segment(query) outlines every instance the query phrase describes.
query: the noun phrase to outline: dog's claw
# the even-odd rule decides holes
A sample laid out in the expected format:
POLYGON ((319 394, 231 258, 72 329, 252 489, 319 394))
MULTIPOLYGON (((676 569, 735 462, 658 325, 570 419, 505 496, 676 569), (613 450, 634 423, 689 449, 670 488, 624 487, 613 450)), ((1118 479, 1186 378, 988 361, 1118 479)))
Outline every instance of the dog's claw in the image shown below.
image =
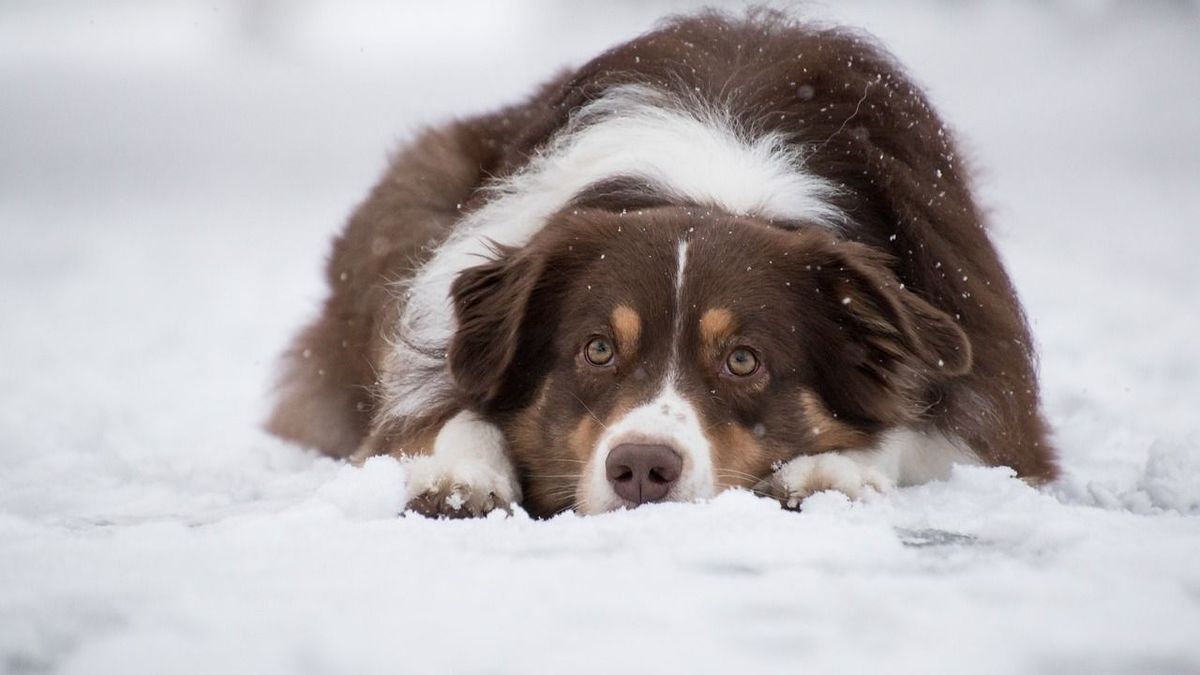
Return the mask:
POLYGON ((499 495, 502 491, 490 486, 476 487, 469 482, 438 476, 429 476, 419 466, 410 468, 410 490, 421 490, 410 498, 405 510, 428 517, 456 519, 482 517, 495 510, 509 511, 508 505, 513 500, 506 500, 499 495))

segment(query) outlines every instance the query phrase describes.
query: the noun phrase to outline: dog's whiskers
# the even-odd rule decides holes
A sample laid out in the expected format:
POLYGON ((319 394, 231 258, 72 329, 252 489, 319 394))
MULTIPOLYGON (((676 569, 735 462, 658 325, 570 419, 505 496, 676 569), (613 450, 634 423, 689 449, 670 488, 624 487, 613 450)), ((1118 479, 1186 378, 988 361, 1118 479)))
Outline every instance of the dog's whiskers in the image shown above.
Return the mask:
POLYGON ((714 473, 719 482, 726 482, 728 487, 737 487, 749 490, 757 495, 762 493, 754 488, 762 479, 758 476, 735 470, 728 469, 726 470, 718 470, 714 473))
POLYGON ((600 425, 603 429, 608 430, 608 426, 602 422, 580 397, 573 392, 570 392, 573 397, 579 402, 595 422, 600 425))
POLYGON ((759 476, 733 469, 723 468, 725 469, 717 469, 715 473, 719 476, 723 476, 738 477, 756 481, 761 480, 759 476))
POLYGON ((576 500, 571 502, 557 510, 552 515, 552 517, 559 515, 568 511, 577 511, 585 505, 585 500, 581 499, 576 500))

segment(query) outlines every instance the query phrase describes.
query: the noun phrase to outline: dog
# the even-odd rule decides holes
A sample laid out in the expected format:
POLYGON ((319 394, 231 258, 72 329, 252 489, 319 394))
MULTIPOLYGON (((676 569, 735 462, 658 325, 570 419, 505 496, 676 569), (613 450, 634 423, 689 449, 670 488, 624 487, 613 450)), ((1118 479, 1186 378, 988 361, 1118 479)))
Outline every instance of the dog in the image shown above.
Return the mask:
POLYGON ((340 458, 398 456, 406 468, 410 509, 426 515, 473 516, 518 505, 538 518, 570 510, 593 514, 654 502, 700 500, 730 488, 749 489, 795 509, 814 492, 833 489, 852 497, 946 477, 954 464, 1006 465, 1031 483, 1055 477, 1055 459, 1039 409, 1034 349, 1019 300, 988 236, 961 153, 924 94, 885 50, 853 30, 808 25, 765 9, 737 17, 713 12, 674 18, 544 85, 522 104, 427 129, 400 151, 334 243, 327 270, 330 294, 318 318, 298 335, 283 358, 277 403, 266 427, 276 435, 340 458))

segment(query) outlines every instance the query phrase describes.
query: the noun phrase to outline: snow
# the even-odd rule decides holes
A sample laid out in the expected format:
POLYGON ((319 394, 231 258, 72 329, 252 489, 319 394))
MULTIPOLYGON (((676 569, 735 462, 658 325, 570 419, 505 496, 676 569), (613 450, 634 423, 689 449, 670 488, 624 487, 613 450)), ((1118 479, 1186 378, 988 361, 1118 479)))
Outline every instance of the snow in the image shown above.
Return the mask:
POLYGON ((405 3, 10 2, 0 8, 0 531, 0 673, 533 672, 800 670, 856 672, 1200 672, 1200 314, 1198 310, 1200 226, 1200 8, 1194 3, 844 3, 811 11, 861 25, 882 37, 922 83, 966 144, 999 245, 1025 301, 1041 350, 1045 400, 1066 472, 1053 486, 1031 488, 1001 468, 958 468, 948 480, 854 503, 832 492, 815 496, 798 515, 743 493, 606 515, 533 521, 520 513, 472 522, 393 516, 403 500, 404 469, 387 457, 354 468, 292 448, 260 432, 275 354, 323 296, 320 268, 331 235, 380 170, 387 150, 423 123, 512 101, 566 62, 578 62, 683 3, 467 3, 445 8, 405 3))

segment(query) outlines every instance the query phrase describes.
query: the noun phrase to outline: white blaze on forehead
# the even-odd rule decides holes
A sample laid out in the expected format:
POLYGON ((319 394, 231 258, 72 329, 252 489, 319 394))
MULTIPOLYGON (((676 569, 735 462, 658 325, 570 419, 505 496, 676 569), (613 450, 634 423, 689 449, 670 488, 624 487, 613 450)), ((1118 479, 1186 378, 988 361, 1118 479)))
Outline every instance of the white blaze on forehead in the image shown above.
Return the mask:
POLYGON ((682 337, 683 316, 684 312, 683 301, 683 292, 688 249, 688 242, 684 240, 679 242, 677 250, 677 261, 675 283, 674 327, 670 349, 667 380, 668 386, 673 386, 677 374, 676 363, 678 356, 678 344, 682 337))
POLYGON ((682 293, 684 282, 685 269, 687 261, 688 241, 680 241, 677 251, 677 263, 675 283, 676 304, 680 305, 682 301, 682 293))
POLYGON ((413 364, 385 382, 389 415, 401 416, 422 412, 432 390, 448 386, 448 381, 430 381, 423 366, 436 367, 441 361, 434 354, 446 346, 456 327, 448 290, 457 274, 489 256, 494 244, 519 247, 526 244, 554 214, 590 185, 616 177, 633 177, 646 182, 663 195, 682 201, 709 204, 735 214, 751 214, 777 220, 796 220, 837 228, 844 216, 830 201, 838 190, 832 183, 803 169, 803 150, 778 133, 754 135, 720 105, 694 100, 679 100, 645 86, 617 86, 576 112, 562 131, 522 171, 488 188, 492 199, 464 219, 408 286, 407 303, 399 325, 403 339, 396 343, 396 362, 413 364))
POLYGON ((682 456, 683 468, 679 478, 666 497, 664 501, 687 501, 711 497, 715 490, 711 447, 696 409, 669 384, 652 400, 631 411, 609 426, 598 441, 581 486, 581 510, 586 513, 599 513, 617 508, 623 503, 613 490, 607 479, 606 460, 612 449, 623 443, 661 444, 671 447, 682 456))

